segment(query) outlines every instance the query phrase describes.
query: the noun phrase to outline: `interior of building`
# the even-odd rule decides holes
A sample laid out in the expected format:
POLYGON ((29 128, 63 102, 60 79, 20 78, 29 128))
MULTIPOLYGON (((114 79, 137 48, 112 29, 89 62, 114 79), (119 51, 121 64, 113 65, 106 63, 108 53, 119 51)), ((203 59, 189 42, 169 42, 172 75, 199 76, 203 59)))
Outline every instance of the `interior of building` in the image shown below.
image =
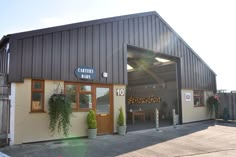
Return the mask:
POLYGON ((172 125, 173 118, 172 113, 173 109, 175 109, 177 115, 179 110, 177 88, 178 90, 177 81, 176 62, 165 56, 160 55, 146 52, 144 54, 143 50, 138 50, 128 49, 127 67, 128 73, 128 83, 126 97, 127 124, 127 131, 134 131, 148 129, 156 127, 156 109, 158 109, 159 115, 159 126, 161 127, 165 126, 172 125))

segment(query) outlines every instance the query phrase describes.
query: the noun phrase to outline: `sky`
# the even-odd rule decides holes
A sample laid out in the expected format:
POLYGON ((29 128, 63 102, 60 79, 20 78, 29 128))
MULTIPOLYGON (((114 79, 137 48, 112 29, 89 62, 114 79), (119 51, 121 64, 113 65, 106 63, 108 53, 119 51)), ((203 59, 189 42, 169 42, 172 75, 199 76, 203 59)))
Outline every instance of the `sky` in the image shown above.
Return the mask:
POLYGON ((19 32, 66 24, 91 20, 122 15, 144 12, 151 11, 156 11, 190 46, 210 67, 217 75, 217 89, 236 90, 236 72, 233 70, 236 65, 235 59, 236 57, 236 8, 235 10, 236 0, 65 0, 40 0, 36 1, 28 0, 0 0, 1 7, 0 12, 0 38, 4 35, 19 32))

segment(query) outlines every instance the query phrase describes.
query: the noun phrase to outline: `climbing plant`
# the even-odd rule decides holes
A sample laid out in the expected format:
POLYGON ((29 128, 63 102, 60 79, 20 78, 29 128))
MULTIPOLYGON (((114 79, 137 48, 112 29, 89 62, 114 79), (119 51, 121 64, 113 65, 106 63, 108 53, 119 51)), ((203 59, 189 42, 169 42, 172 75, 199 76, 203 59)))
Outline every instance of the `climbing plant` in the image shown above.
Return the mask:
POLYGON ((54 94, 50 97, 49 102, 49 129, 54 136, 54 134, 57 128, 59 135, 62 131, 64 136, 68 136, 70 126, 70 119, 72 115, 72 109, 71 104, 69 100, 66 96, 65 94, 54 94))
POLYGON ((215 113, 215 117, 217 117, 218 113, 219 99, 220 98, 216 95, 214 96, 212 96, 208 97, 207 102, 207 106, 208 112, 212 118, 213 113, 215 113))

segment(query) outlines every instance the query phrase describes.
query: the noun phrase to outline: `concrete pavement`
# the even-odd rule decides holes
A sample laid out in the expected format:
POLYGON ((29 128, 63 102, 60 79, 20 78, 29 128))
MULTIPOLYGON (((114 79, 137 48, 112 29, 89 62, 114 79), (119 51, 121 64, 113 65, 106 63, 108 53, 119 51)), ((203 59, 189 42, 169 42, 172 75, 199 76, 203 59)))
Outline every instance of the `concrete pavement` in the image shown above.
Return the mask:
POLYGON ((0 148, 0 151, 12 157, 75 157, 86 156, 90 157, 119 156, 129 157, 133 156, 138 157, 148 156, 152 157, 167 156, 171 157, 176 156, 212 157, 223 156, 236 156, 236 123, 225 123, 219 122, 215 127, 213 121, 204 121, 206 122, 201 122, 182 125, 177 126, 177 129, 170 127, 161 128, 159 132, 154 129, 132 132, 130 132, 124 136, 110 135, 99 136, 94 140, 90 140, 86 138, 75 139, 28 144, 19 145, 0 148))

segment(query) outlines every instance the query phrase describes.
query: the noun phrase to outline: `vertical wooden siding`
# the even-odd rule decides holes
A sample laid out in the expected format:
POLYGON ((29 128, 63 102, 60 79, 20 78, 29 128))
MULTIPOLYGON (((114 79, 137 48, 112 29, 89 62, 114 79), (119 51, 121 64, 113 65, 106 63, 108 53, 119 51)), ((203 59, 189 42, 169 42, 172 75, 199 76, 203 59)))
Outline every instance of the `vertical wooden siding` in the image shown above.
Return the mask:
POLYGON ((126 49, 123 45, 127 44, 150 50, 157 52, 180 57, 183 62, 182 76, 181 77, 182 88, 216 90, 215 74, 203 63, 201 59, 193 53, 191 49, 165 22, 156 15, 146 15, 123 19, 119 19, 112 21, 86 25, 82 27, 74 28, 70 29, 66 26, 66 30, 50 32, 35 36, 33 35, 23 38, 17 37, 12 45, 11 52, 10 81, 22 81, 25 77, 57 80, 76 81, 77 79, 74 75, 74 69, 79 66, 82 65, 93 67, 97 70, 97 76, 95 82, 121 84, 127 84, 126 55, 126 49), (102 72, 108 72, 108 78, 102 78, 101 76, 102 72))

